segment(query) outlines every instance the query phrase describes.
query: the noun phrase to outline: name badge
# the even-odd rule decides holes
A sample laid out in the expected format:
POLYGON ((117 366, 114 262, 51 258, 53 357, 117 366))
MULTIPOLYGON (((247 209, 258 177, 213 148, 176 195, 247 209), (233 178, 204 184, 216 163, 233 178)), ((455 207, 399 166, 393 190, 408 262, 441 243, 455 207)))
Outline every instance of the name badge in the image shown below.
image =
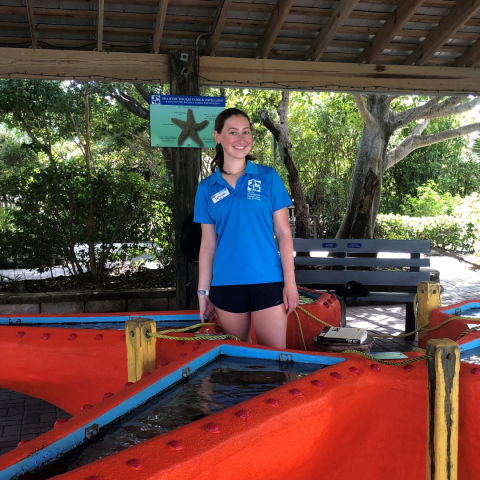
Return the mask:
POLYGON ((224 189, 218 192, 211 197, 212 201, 215 203, 216 203, 224 198, 230 194, 229 190, 226 188, 224 188, 224 189))

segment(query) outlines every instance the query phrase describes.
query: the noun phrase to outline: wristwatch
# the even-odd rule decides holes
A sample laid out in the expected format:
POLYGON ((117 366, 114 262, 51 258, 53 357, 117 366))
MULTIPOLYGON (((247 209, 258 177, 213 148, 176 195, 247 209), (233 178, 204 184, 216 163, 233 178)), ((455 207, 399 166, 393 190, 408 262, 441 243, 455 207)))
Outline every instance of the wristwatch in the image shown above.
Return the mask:
POLYGON ((197 290, 197 294, 200 295, 209 296, 209 290, 197 290))

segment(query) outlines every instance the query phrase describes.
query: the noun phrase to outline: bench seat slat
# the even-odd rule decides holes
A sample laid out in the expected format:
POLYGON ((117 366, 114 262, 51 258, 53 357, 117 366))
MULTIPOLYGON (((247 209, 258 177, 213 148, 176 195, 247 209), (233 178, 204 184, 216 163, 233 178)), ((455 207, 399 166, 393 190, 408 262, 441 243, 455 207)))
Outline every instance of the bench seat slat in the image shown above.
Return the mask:
POLYGON ((295 265, 310 265, 333 266, 339 265, 346 266, 382 267, 426 267, 430 266, 430 259, 415 259, 403 258, 399 259, 377 258, 361 258, 349 257, 343 258, 321 257, 295 257, 294 261, 295 265))
POLYGON ((340 252, 375 253, 382 252, 405 253, 430 253, 431 249, 430 240, 401 240, 353 239, 294 239, 294 251, 299 252, 310 252, 317 251, 340 252))
POLYGON ((345 271, 331 270, 296 270, 295 274, 297 285, 322 284, 344 284, 352 280, 359 282, 365 285, 413 286, 415 286, 421 281, 430 281, 430 272, 397 272, 389 271, 385 272, 379 271, 361 271, 349 270, 345 271))

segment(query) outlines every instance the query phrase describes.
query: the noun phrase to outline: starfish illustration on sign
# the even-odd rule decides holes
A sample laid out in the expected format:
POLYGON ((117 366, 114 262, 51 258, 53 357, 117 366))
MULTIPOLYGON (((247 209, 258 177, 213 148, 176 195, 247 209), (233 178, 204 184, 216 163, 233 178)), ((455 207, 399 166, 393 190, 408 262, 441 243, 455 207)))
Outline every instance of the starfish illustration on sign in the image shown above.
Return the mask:
POLYGON ((209 123, 207 119, 197 124, 195 121, 192 110, 188 108, 187 113, 187 120, 185 121, 171 117, 171 121, 176 125, 182 129, 179 135, 177 143, 179 147, 189 136, 196 144, 202 147, 204 146, 203 142, 199 136, 197 132, 205 127, 209 123))

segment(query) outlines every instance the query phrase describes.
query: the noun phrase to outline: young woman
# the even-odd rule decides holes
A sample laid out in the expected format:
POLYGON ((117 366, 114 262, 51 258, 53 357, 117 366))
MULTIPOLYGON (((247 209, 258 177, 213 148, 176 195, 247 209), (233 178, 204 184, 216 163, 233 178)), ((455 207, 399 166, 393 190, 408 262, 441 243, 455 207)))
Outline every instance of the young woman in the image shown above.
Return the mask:
POLYGON ((217 144, 215 157, 212 163, 212 174, 200 183, 196 196, 194 221, 202 224, 202 237, 199 261, 199 281, 198 290, 201 320, 218 318, 225 333, 235 335, 243 341, 250 342, 250 318, 252 318, 257 339, 260 344, 285 349, 287 315, 298 306, 298 294, 294 277, 293 246, 289 223, 287 208, 292 202, 280 178, 274 169, 250 162, 254 157, 249 155, 253 145, 250 119, 243 111, 231 107, 222 112, 216 119, 214 137, 217 144), (274 233, 278 243, 279 255, 275 241, 274 233))

